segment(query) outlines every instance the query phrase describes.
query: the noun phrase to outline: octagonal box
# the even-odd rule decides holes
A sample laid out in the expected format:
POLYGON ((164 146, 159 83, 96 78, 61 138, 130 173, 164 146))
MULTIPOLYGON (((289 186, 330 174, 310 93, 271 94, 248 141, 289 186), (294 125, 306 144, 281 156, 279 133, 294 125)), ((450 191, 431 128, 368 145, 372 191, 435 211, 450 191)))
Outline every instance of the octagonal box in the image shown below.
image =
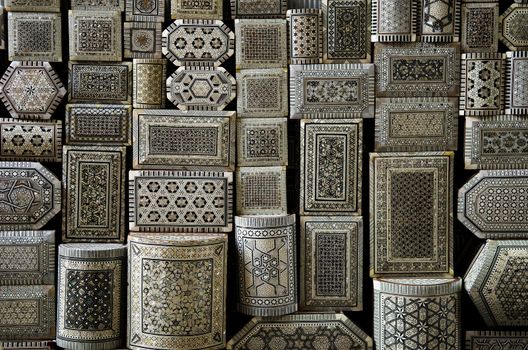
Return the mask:
POLYGON ((528 327, 528 316, 526 300, 528 293, 528 240, 488 240, 486 244, 482 247, 472 263, 465 277, 465 288, 484 320, 488 326, 511 326, 528 327))

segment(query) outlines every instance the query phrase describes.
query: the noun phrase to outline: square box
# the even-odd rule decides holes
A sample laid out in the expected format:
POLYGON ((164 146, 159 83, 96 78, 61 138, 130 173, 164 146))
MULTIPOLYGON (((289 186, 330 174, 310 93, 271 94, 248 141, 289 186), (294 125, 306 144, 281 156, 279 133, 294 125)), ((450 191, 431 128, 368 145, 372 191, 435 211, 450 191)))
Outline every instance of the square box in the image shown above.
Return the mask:
POLYGON ((162 59, 161 47, 162 29, 162 24, 157 22, 124 22, 124 40, 123 44, 124 48, 124 58, 151 58, 162 59))
POLYGON ((61 13, 16 12, 8 12, 8 57, 10 61, 33 61, 62 62, 61 13))
POLYGON ((241 117, 279 117, 288 116, 288 80, 287 69, 278 68, 276 69, 244 69, 237 73, 237 114, 241 117))
POLYGON ((121 13, 117 11, 75 11, 69 10, 69 40, 70 60, 101 61, 121 61, 122 57, 122 32, 121 13))
POLYGON ((286 20, 277 19, 260 20, 256 19, 235 20, 236 56, 236 69, 261 68, 286 68, 288 63, 287 44, 287 31, 286 20))
POLYGON ((241 167, 236 170, 237 210, 237 215, 281 215, 287 213, 286 169, 285 167, 241 167))
POLYGON ((237 163, 238 166, 284 166, 288 165, 287 118, 259 118, 253 119, 245 118, 238 120, 237 129, 237 148, 238 152, 237 163))

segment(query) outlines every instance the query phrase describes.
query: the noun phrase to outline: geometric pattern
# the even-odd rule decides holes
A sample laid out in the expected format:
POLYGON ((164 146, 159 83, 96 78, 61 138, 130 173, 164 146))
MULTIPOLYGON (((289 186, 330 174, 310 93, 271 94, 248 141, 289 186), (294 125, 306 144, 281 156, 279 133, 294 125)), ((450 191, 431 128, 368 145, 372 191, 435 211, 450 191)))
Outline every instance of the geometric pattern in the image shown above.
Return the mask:
POLYGON ((8 59, 11 61, 33 61, 62 62, 62 54, 61 17, 60 13, 11 12, 10 12, 8 14, 8 50, 9 54, 8 59))
POLYGON ((176 20, 162 32, 162 52, 171 62, 177 66, 219 66, 231 56, 233 55, 235 42, 234 33, 221 20, 176 20))
POLYGON ((71 10, 98 11, 118 11, 122 12, 125 8, 124 0, 71 0, 71 10))
POLYGON ((374 53, 376 68, 376 97, 401 97, 442 96, 456 97, 459 93, 460 87, 460 43, 431 45, 427 43, 410 43, 408 44, 376 44, 374 53))
POLYGON ((374 279, 374 339, 378 350, 421 350, 444 349, 459 350, 461 338, 460 319, 461 315, 460 302, 460 293, 462 286, 462 279, 458 278, 444 279, 436 278, 410 278, 392 279, 374 279))
POLYGON ((125 227, 125 187, 124 189, 126 151, 126 147, 98 146, 65 146, 63 150, 64 156, 63 171, 64 197, 63 214, 63 242, 123 242, 125 227))
POLYGON ((420 28, 418 34, 422 42, 459 42, 459 35, 460 25, 459 21, 460 11, 460 4, 459 0, 420 0, 421 4, 420 8, 421 12, 420 28))
POLYGON ((370 16, 371 4, 371 0, 322 0, 322 7, 324 26, 323 34, 324 38, 323 55, 323 63, 349 63, 355 61, 363 63, 371 63, 371 40, 370 35, 371 21, 370 16))
POLYGON ((0 225, 2 229, 7 231, 28 229, 33 230, 37 230, 42 227, 60 211, 61 207, 61 183, 57 177, 39 163, 31 162, 0 162, 0 225))
POLYGON ((231 13, 233 19, 238 18, 284 18, 288 7, 288 0, 261 0, 257 1, 251 0, 231 0, 231 13))
POLYGON ((500 16, 499 20, 501 23, 500 39, 510 50, 515 51, 528 50, 528 5, 514 3, 500 16))
POLYGON ((4 74, 0 81, 0 98, 13 118, 49 119, 66 94, 66 90, 63 85, 58 75, 48 62, 32 62, 24 61, 22 62, 12 62, 4 74))
POLYGON ((135 109, 133 117, 133 169, 181 169, 234 170, 235 162, 236 132, 236 117, 235 112, 207 111, 150 110, 141 110, 135 109))
POLYGON ((372 35, 371 40, 374 42, 411 42, 416 41, 416 32, 417 28, 416 19, 418 11, 418 4, 422 1, 394 0, 372 0, 372 35))
POLYGON ((288 116, 288 79, 287 70, 282 68, 274 69, 244 69, 237 73, 237 113, 239 117, 279 117, 288 116))
POLYGON ((65 121, 65 136, 66 144, 105 145, 131 145, 131 133, 132 107, 128 105, 98 104, 100 105, 88 104, 70 104, 66 106, 65 121))
POLYGON ((325 311, 342 310, 361 311, 363 307, 362 303, 363 253, 363 219, 359 217, 323 217, 319 216, 311 217, 302 216, 300 224, 301 232, 301 245, 300 264, 301 268, 300 279, 301 292, 300 305, 301 310, 325 311))
POLYGON ((507 60, 506 91, 506 114, 521 114, 523 115, 528 114, 528 53, 525 51, 510 52, 506 52, 507 60))
POLYGON ((238 260, 238 270, 239 288, 237 310, 242 313, 255 316, 280 316, 297 311, 296 252, 296 242, 295 215, 281 215, 279 216, 255 216, 235 217, 235 237, 238 260))
POLYGON ((175 105, 181 110, 222 110, 235 98, 237 86, 235 78, 222 67, 180 67, 177 71, 168 78, 166 82, 167 86, 167 99, 175 105))
POLYGON ((55 276, 55 231, 0 231, 0 274, 2 277, 0 280, 0 285, 31 285, 54 284, 55 276))
POLYGON ((225 315, 228 238, 226 234, 200 234, 188 235, 184 234, 158 235, 133 233, 129 238, 129 274, 130 278, 129 291, 128 324, 128 348, 133 349, 183 350, 224 349, 226 341, 226 322, 225 315))
POLYGON ((237 127, 237 166, 286 166, 288 162, 287 118, 243 118, 238 120, 237 127))
POLYGON ((375 150, 379 152, 391 151, 430 151, 457 150, 458 128, 458 98, 418 98, 381 98, 376 100, 375 139, 375 150))
POLYGON ((131 231, 154 232, 230 232, 232 228, 233 212, 233 173, 229 172, 186 171, 129 171, 129 226, 131 231))
POLYGON ((526 349, 528 346, 528 332, 514 331, 468 331, 466 334, 466 350, 487 350, 492 349, 503 350, 526 349))
POLYGON ((462 4, 461 23, 462 28, 461 33, 461 48, 463 52, 488 52, 492 53, 498 51, 499 21, 499 2, 486 4, 484 3, 466 3, 462 4))
POLYGON ((465 148, 464 146, 465 169, 511 169, 518 168, 525 169, 528 165, 528 121, 524 116, 502 115, 504 116, 484 117, 467 117, 466 120, 465 148))
POLYGON ((482 239, 528 239, 528 216, 523 208, 525 207, 528 184, 528 170, 483 170, 473 177, 459 190, 458 201, 458 218, 473 234, 482 239))
POLYGON ((180 0, 171 0, 171 17, 174 19, 198 19, 221 20, 223 17, 223 0, 202 0, 198 1, 180 0))
POLYGON ((121 11, 106 11, 102 10, 96 11, 69 10, 69 46, 70 60, 110 61, 121 61, 122 57, 122 36, 121 11))
POLYGON ((166 74, 167 60, 162 58, 158 59, 133 59, 133 94, 132 98, 133 102, 133 108, 144 108, 159 109, 165 107, 165 99, 166 89, 165 85, 166 81, 166 74))
POLYGON ((504 326, 528 327, 528 308, 525 297, 528 293, 528 285, 526 281, 528 277, 528 240, 488 240, 474 259, 464 279, 467 292, 486 323, 489 327, 504 326))
POLYGON ((5 160, 43 161, 52 162, 60 162, 62 158, 62 121, 58 120, 42 121, 30 121, 5 118, 0 118, 0 159, 5 160))
POLYGON ((52 339, 55 337, 56 307, 56 300, 55 287, 52 285, 26 285, 22 286, 9 286, 0 288, 0 339, 4 340, 27 339, 52 339))
POLYGON ((286 169, 286 167, 278 166, 272 167, 238 167, 236 173, 236 209, 238 215, 281 215, 287 213, 286 169))
POLYGON ((236 69, 243 69, 276 68, 284 68, 288 65, 287 43, 288 41, 286 20, 281 19, 256 20, 252 19, 235 20, 236 46, 236 69))
POLYGON ((321 10, 317 9, 295 9, 287 11, 287 18, 290 36, 289 46, 290 54, 290 64, 309 64, 322 62, 322 33, 323 27, 321 10))
POLYGON ((461 79, 460 115, 490 115, 503 113, 504 108, 504 92, 505 84, 504 80, 505 74, 505 55, 500 53, 462 53, 461 79))
POLYGON ((124 322, 122 315, 126 302, 125 298, 126 284, 126 263, 127 249, 125 245, 115 244, 63 244, 59 245, 58 260, 57 337, 57 345, 70 349, 107 349, 121 347, 124 322), (90 346, 85 346, 88 341, 90 346))
POLYGON ((453 172, 454 152, 424 152, 422 153, 370 153, 370 237, 371 241, 370 250, 371 277, 379 276, 420 275, 453 275, 453 231, 452 224, 453 206, 452 202, 453 172))
POLYGON ((132 62, 110 63, 82 63, 69 61, 69 78, 68 101, 73 102, 98 103, 116 103, 131 104, 132 76, 132 62))
POLYGON ((124 39, 123 43, 124 53, 124 58, 154 58, 158 59, 162 58, 161 48, 162 28, 162 24, 155 22, 125 22, 123 27, 124 33, 124 39))
POLYGON ((265 350, 318 349, 320 348, 334 349, 373 350, 373 342, 371 338, 347 318, 344 314, 338 313, 317 314, 313 313, 303 313, 271 318, 265 318, 255 317, 227 343, 227 350, 265 350))
POLYGON ((163 22, 165 14, 165 0, 126 0, 126 15, 125 17, 126 21, 149 22, 163 22))
POLYGON ((37 341, 33 342, 27 341, 15 341, 13 342, 0 342, 0 347, 4 350, 50 350, 54 349, 54 343, 50 341, 51 342, 45 341, 37 341))
POLYGON ((373 64, 316 64, 312 65, 290 65, 290 112, 291 118, 312 118, 315 114, 319 118, 327 119, 334 118, 344 118, 361 117, 366 118, 374 116, 374 86, 375 70, 373 64))
POLYGON ((5 0, 5 7, 6 11, 11 12, 23 11, 32 12, 60 12, 60 8, 61 0, 5 0))
POLYGON ((300 211, 301 215, 361 215, 362 161, 362 120, 358 119, 306 120, 301 120, 301 160, 300 211))

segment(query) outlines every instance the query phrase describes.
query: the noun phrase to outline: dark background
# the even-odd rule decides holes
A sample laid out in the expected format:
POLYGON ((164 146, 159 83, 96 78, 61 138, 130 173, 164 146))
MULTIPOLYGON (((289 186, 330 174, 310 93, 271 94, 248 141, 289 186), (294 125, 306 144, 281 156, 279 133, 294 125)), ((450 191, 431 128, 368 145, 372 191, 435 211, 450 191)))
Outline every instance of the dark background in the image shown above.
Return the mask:
MULTIPOLYGON (((369 180, 368 158, 369 153, 374 151, 374 118, 364 119, 363 141, 362 213, 364 222, 363 289, 363 300, 364 310, 360 312, 344 312, 350 319, 371 336, 373 336, 373 297, 372 282, 369 276, 369 180)), ((459 117, 459 128, 458 149, 455 153, 454 184, 453 193, 454 253, 454 265, 455 275, 463 277, 476 253, 484 241, 475 236, 456 219, 456 205, 458 190, 477 172, 464 170, 463 148, 464 136, 464 117, 459 117)), ((236 312, 236 305, 237 281, 236 277, 237 263, 235 251, 234 234, 229 233, 229 242, 227 309, 227 340, 231 339, 252 317, 236 312)), ((300 124, 299 120, 289 120, 288 140, 289 146, 289 163, 287 175, 288 195, 288 209, 290 213, 298 213, 299 203, 299 171, 300 155, 299 144, 300 124)), ((57 72, 66 88, 68 77, 67 63, 69 58, 68 47, 68 18, 69 0, 62 0, 62 41, 63 63, 50 63, 57 72)), ((462 331, 471 330, 485 330, 490 328, 486 326, 482 318, 465 291, 462 291, 462 331)), ((57 243, 61 243, 61 214, 59 214, 41 229, 48 230, 56 230, 57 243)), ((231 13, 228 0, 224 0, 224 22, 234 31, 234 22, 231 18, 231 13)), ((57 163, 44 163, 60 180, 62 176, 62 165, 57 163)), ((0 51, 0 60, 2 75, 10 63, 7 57, 7 50, 0 51)), ((65 97, 52 118, 64 120, 64 114, 67 97, 65 97)), ((222 66, 235 76, 235 59, 233 55, 222 66)), ((500 13, 504 12, 514 0, 500 0, 500 13)), ((132 162, 132 155, 131 148, 127 147, 127 170, 131 170, 132 162)), ((0 117, 10 117, 4 105, 0 103, 0 117)), ((169 76, 178 68, 168 61, 167 72, 169 76)), ((236 99, 225 110, 236 110, 236 99)), ((170 4, 166 3, 166 19, 170 18, 170 4)), ((499 42, 499 51, 504 52, 509 49, 499 42)), ((167 100, 166 109, 176 108, 167 100)), ((163 30, 173 21, 168 19, 163 26, 163 30)), ((122 195, 127 196, 127 185, 122 195)), ((492 328, 498 330, 507 328, 492 328)), ((5 28, 7 33, 7 20, 5 28)), ((128 209, 126 216, 128 220, 128 209)))

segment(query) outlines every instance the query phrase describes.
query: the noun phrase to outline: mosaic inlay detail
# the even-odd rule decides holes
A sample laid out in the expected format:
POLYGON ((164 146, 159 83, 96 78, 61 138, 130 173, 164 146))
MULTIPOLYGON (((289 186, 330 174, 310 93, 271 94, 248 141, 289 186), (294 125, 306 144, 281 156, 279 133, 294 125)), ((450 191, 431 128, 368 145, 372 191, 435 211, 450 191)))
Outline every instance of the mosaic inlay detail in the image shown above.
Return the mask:
POLYGON ((232 228, 233 186, 233 178, 232 173, 213 172, 171 171, 130 171, 129 176, 129 211, 130 229, 134 231, 157 232, 229 232, 232 228))
POLYGON ((235 161, 235 132, 236 128, 234 112, 200 111, 154 110, 139 110, 134 110, 133 133, 134 143, 133 166, 140 169, 147 168, 157 169, 161 168, 233 170, 235 161))
POLYGON ((461 335, 461 306, 460 293, 463 281, 459 278, 452 279, 418 278, 402 278, 400 279, 384 279, 374 280, 374 338, 376 345, 376 349, 383 350, 401 349, 410 350, 433 349, 460 349, 461 335))
POLYGON ((237 73, 237 114, 241 117, 279 117, 288 116, 288 79, 287 70, 282 68, 275 69, 244 69, 237 73))
POLYGON ((55 231, 0 231, 0 273, 2 277, 0 285, 41 285, 46 284, 50 285, 55 283, 55 231))
POLYGON ((236 97, 236 82, 234 77, 222 67, 181 67, 167 79, 167 99, 175 105, 181 110, 222 110, 236 97))
POLYGON ((364 117, 372 117, 374 113, 374 65, 370 64, 320 64, 316 65, 290 65, 290 114, 292 118, 312 117, 323 118, 364 117))
POLYGON ((465 276, 464 281, 465 288, 484 320, 489 327, 503 326, 528 327, 528 312, 524 296, 528 291, 528 286, 525 282, 528 275, 528 242, 524 240, 488 240, 478 253, 465 276))
POLYGON ((63 241, 76 242, 119 242, 124 240, 124 186, 126 150, 124 147, 64 146, 63 178, 65 198, 63 217, 63 241))
POLYGON ((3 230, 39 229, 43 226, 61 210, 61 184, 54 174, 53 174, 39 163, 27 162, 0 162, 0 224, 3 230))
POLYGON ((58 75, 53 69, 49 63, 45 62, 12 62, 7 69, 0 81, 0 98, 13 118, 49 119, 52 115, 66 94, 66 90, 63 85, 58 75))
POLYGON ((357 60, 364 63, 370 63, 371 52, 370 37, 371 19, 370 21, 371 0, 322 0, 322 6, 324 31, 323 63, 340 63, 351 62, 357 60))
POLYGON ((458 98, 394 98, 390 99, 377 99, 375 130, 375 151, 425 151, 456 150, 458 135, 458 98))
POLYGON ((528 216, 525 212, 525 203, 528 198, 528 172, 524 170, 492 170, 488 171, 481 171, 467 182, 459 191, 458 202, 458 218, 469 230, 482 239, 519 239, 528 238, 528 216))
POLYGON ((69 10, 69 44, 70 60, 110 61, 120 61, 122 58, 122 36, 121 11, 91 11, 69 10))
POLYGON ((236 47, 236 69, 283 68, 287 67, 288 62, 287 57, 287 27, 286 20, 281 19, 255 20, 244 19, 235 21, 236 47))
POLYGON ((162 32, 162 52, 172 63, 178 66, 218 66, 234 54, 234 34, 222 21, 216 20, 176 20, 162 32))
POLYGON ((106 144, 111 145, 130 145, 131 141, 131 113, 132 109, 131 106, 106 104, 95 105, 89 104, 74 104, 66 106, 66 124, 65 131, 67 144, 80 144, 91 145, 95 144, 102 145, 106 144))
POLYGON ((45 161, 50 162, 60 162, 62 158, 62 121, 58 120, 48 121, 29 121, 4 118, 0 118, 0 159, 5 160, 45 161))
POLYGON ((56 326, 55 327, 56 304, 55 287, 51 285, 26 285, 22 286, 9 286, 0 288, 0 337, 2 340, 31 339, 54 339, 56 326))
POLYGON ((451 274, 453 270, 452 192, 453 182, 453 152, 426 153, 371 153, 370 161, 371 235, 371 276, 386 275, 407 275, 430 274, 443 275, 451 274))
POLYGON ((296 263, 295 224, 295 215, 286 215, 282 216, 248 216, 235 218, 235 231, 236 249, 238 257, 238 277, 239 283, 237 308, 239 312, 257 316, 279 316, 297 311, 296 263))
POLYGON ((267 318, 255 317, 228 342, 227 349, 232 350, 265 350, 318 349, 320 346, 338 349, 373 350, 373 342, 371 338, 354 324, 343 314, 328 313, 324 314, 308 313, 300 313, 279 317, 267 318))
POLYGON ((301 289, 301 301, 300 306, 301 310, 328 311, 342 310, 361 311, 362 306, 363 228, 362 218, 332 217, 301 217, 301 268, 300 281, 301 289))
POLYGON ((227 261, 227 235, 216 234, 186 235, 182 234, 160 235, 151 234, 145 235, 135 234, 129 237, 130 274, 131 280, 129 287, 128 340, 128 348, 135 349, 153 348, 165 350, 214 349, 221 349, 225 347, 225 333, 226 329, 225 316, 227 261))
POLYGON ((237 126, 237 152, 238 150, 237 163, 238 166, 284 166, 288 164, 287 122, 286 118, 245 118, 239 120, 237 126))
POLYGON ((336 119, 334 120, 301 120, 301 172, 300 211, 302 215, 361 215, 362 121, 353 119, 347 120, 336 119))
POLYGON ((525 117, 510 116, 503 116, 474 118, 466 117, 465 154, 465 169, 500 169, 525 168, 528 163, 528 122, 525 117))
POLYGON ((460 88, 460 59, 459 48, 459 43, 445 44, 409 43, 411 44, 375 44, 376 81, 376 97, 399 97, 438 96, 458 96, 460 88))
POLYGON ((237 206, 237 215, 272 215, 285 214, 287 210, 286 175, 286 171, 285 167, 276 166, 274 167, 239 167, 236 172, 237 206))
POLYGON ((468 54, 462 54, 462 76, 460 106, 460 111, 461 115, 482 115, 499 114, 503 112, 504 108, 504 97, 505 58, 503 54, 470 53, 468 54))
POLYGON ((130 62, 101 64, 69 62, 69 80, 68 97, 70 102, 105 103, 117 103, 130 104, 132 101, 131 97, 132 85, 132 63, 130 62))
POLYGON ((8 57, 10 61, 34 61, 57 62, 62 62, 61 13, 27 12, 9 12, 7 16, 8 32, 8 57))
POLYGON ((488 52, 493 53, 498 51, 499 21, 498 22, 499 12, 499 5, 497 1, 494 3, 462 3, 461 21, 462 25, 461 34, 461 47, 463 52, 488 52))

